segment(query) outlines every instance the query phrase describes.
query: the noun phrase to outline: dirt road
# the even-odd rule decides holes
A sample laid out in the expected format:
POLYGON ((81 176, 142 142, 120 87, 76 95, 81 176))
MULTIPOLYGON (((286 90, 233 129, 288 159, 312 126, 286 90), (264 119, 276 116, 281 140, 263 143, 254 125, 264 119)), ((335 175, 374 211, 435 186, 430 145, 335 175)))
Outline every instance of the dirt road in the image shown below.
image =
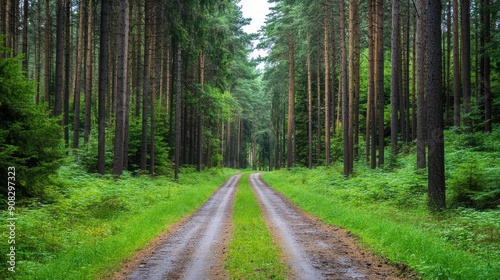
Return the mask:
MULTIPOLYGON (((376 257, 357 246, 353 236, 346 230, 326 225, 317 218, 305 213, 287 199, 265 184, 260 178, 260 174, 251 174, 250 179, 251 185, 263 210, 266 222, 272 233, 273 237, 282 249, 289 271, 288 279, 343 279, 402 279, 398 274, 398 269, 389 265, 382 259, 376 257)), ((237 185, 242 175, 235 175, 228 180, 202 207, 189 218, 176 226, 174 230, 150 244, 151 249, 145 253, 139 253, 131 263, 118 273, 118 279, 228 279, 223 267, 225 250, 231 231, 231 217, 237 185)))
POLYGON ((265 214, 268 225, 272 232, 274 237, 280 244, 283 249, 290 272, 289 279, 400 279, 396 268, 388 265, 382 260, 377 258, 361 249, 353 242, 353 238, 348 231, 326 225, 316 218, 306 214, 264 183, 260 178, 260 174, 251 174, 250 181, 253 189, 257 196, 265 214))
POLYGON ((151 256, 141 262, 139 266, 129 275, 128 279, 221 279, 228 278, 224 275, 223 266, 223 259, 224 247, 230 232, 231 220, 235 191, 241 175, 234 175, 190 218, 179 226, 155 251, 151 256))

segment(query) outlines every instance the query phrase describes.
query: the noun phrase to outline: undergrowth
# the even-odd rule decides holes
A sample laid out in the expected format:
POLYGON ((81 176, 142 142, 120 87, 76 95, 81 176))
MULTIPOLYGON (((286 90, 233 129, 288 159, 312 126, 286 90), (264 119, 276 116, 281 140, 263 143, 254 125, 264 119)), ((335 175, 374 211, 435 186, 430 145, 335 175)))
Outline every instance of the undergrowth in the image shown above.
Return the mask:
POLYGON ((371 170, 362 162, 356 163, 354 175, 346 180, 343 175, 342 163, 338 163, 329 168, 319 167, 315 169, 295 168, 290 171, 283 170, 267 173, 263 177, 267 182, 290 198, 303 209, 321 218, 326 222, 342 226, 355 233, 376 252, 389 258, 394 262, 405 262, 427 279, 500 279, 500 146, 500 136, 497 130, 491 134, 455 135, 451 132, 446 132, 446 174, 448 210, 438 213, 432 213, 427 210, 427 171, 415 169, 416 158, 414 154, 401 155, 397 160, 399 167, 392 170, 371 170))
POLYGON ((230 279, 285 279, 287 267, 280 260, 279 249, 273 241, 272 236, 263 220, 262 211, 250 186, 248 172, 242 176, 239 184, 235 203, 233 216, 234 228, 232 234, 225 266, 228 271, 230 279))
MULTIPOLYGON (((54 184, 47 187, 43 199, 21 201, 25 205, 16 209, 16 274, 8 272, 5 265, 0 267, 0 278, 4 279, 15 276, 15 279, 93 279, 102 277, 119 268, 119 264, 173 223, 193 211, 200 205, 235 171, 227 169, 215 169, 199 173, 182 173, 178 182, 174 182, 168 178, 144 176, 133 177, 125 173, 118 181, 111 176, 101 176, 87 173, 76 164, 60 167, 58 175, 52 180, 54 184)), ((7 252, 7 242, 0 242, 0 252, 7 252)), ((6 263, 6 257, 4 253, 0 257, 1 263, 6 263)), ((1 212, 1 218, 6 221, 7 213, 1 212)), ((7 231, 2 231, 2 239, 6 240, 7 231)))

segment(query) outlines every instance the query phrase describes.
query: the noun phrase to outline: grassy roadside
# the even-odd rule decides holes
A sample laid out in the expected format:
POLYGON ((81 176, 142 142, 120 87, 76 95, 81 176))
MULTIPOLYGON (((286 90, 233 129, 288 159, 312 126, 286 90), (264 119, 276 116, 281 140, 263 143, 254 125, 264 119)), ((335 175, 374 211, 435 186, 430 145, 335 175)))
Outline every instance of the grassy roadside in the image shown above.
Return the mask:
MULTIPOLYGON (((17 209, 18 223, 16 229, 17 261, 15 275, 5 271, 0 271, 0 278, 31 279, 99 279, 119 268, 120 263, 133 255, 136 250, 142 247, 173 223, 196 210, 235 171, 227 169, 219 170, 210 170, 205 172, 181 174, 180 180, 176 183, 167 178, 152 178, 148 176, 130 177, 124 176, 119 180, 115 180, 111 177, 99 177, 79 171, 77 167, 62 167, 59 175, 61 187, 54 186, 50 204, 34 200, 30 205, 17 209)), ((5 244, 1 244, 1 251, 6 252, 5 244)))
POLYGON ((279 248, 273 241, 272 236, 265 224, 260 207, 252 190, 249 183, 249 174, 245 173, 241 178, 236 196, 233 216, 234 228, 232 234, 225 266, 229 274, 230 279, 285 279, 287 271, 286 267, 280 260, 279 248))
MULTIPOLYGON (((291 171, 281 170, 264 174, 263 179, 276 189, 284 194, 306 211, 321 218, 325 222, 341 226, 351 231, 358 236, 377 253, 388 257, 391 261, 406 263, 426 279, 500 279, 500 263, 495 243, 482 245, 483 254, 475 253, 452 242, 455 237, 451 234, 450 224, 457 219, 445 215, 435 216, 425 210, 425 199, 420 191, 412 192, 403 188, 418 188, 418 183, 404 182, 406 177, 395 174, 381 173, 357 177, 347 180, 343 180, 340 168, 322 169, 309 170, 297 168, 291 171), (403 206, 400 200, 417 204, 413 206, 403 206), (441 233, 448 230, 449 235, 444 237, 441 233), (390 185, 400 186, 401 189, 393 189, 390 185), (373 185, 377 182, 381 184, 377 189, 373 185), (395 192, 392 199, 390 192, 395 192)), ((483 219, 484 228, 495 227, 493 218, 488 225, 483 219)))

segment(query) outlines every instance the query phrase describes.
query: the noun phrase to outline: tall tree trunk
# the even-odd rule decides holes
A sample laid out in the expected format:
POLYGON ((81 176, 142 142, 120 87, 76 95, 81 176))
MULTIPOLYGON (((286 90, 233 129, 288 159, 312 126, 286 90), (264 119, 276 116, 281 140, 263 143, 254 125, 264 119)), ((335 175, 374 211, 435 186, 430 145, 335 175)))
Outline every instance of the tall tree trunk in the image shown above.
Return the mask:
POLYGON ((316 66, 316 70, 317 100, 317 156, 317 164, 320 165, 321 163, 321 142, 322 144, 321 137, 321 130, 322 126, 321 121, 321 86, 320 65, 320 57, 319 52, 318 50, 318 54, 316 66))
POLYGON ((91 111, 92 89, 92 7, 92 0, 89 0, 88 10, 87 27, 87 37, 88 35, 87 42, 86 74, 85 99, 85 114, 84 137, 84 144, 86 145, 89 139, 91 128, 91 111))
MULTIPOLYGON (((80 0, 80 5, 79 9, 80 13, 80 18, 78 26, 78 46, 76 52, 75 87, 74 97, 75 109, 75 117, 73 121, 73 149, 79 149, 80 131, 80 88, 81 88, 80 84, 82 80, 81 74, 82 66, 83 42, 83 34, 85 14, 85 0, 80 0)), ((101 62, 98 63, 101 65, 101 62)))
POLYGON ((325 78, 325 88, 324 92, 325 96, 325 141, 325 162, 326 166, 330 166, 330 106, 329 95, 330 97, 329 88, 329 82, 330 78, 329 67, 330 62, 329 61, 329 20, 328 18, 329 14, 328 10, 328 6, 326 3, 324 6, 324 56, 325 78))
MULTIPOLYGON (((55 116, 60 116, 62 112, 63 92, 63 45, 64 29, 63 31, 64 23, 64 15, 63 0, 57 0, 56 7, 57 26, 56 27, 56 83, 55 100, 53 114, 55 116)), ((62 125, 62 121, 60 124, 62 125)))
POLYGON ((145 33, 144 56, 143 74, 142 117, 142 134, 141 157, 140 161, 141 163, 141 170, 147 170, 147 146, 148 118, 148 98, 150 94, 150 69, 149 62, 150 64, 151 38, 151 1, 145 1, 145 33))
POLYGON ((69 148, 69 116, 70 82, 70 64, 71 42, 71 36, 70 38, 71 30, 71 23, 70 19, 71 9, 71 0, 66 0, 65 9, 65 33, 64 70, 64 95, 63 112, 64 116, 63 120, 65 144, 66 148, 69 148))
POLYGON ((310 31, 307 34, 307 52, 306 57, 307 63, 306 61, 307 67, 307 92, 308 108, 307 106, 308 114, 308 161, 307 159, 308 168, 311 169, 312 167, 312 140, 313 142, 312 131, 312 89, 311 70, 310 39, 310 31))
MULTIPOLYGON (((198 112, 198 153, 197 166, 197 170, 200 171, 202 170, 203 158, 203 122, 204 124, 203 112, 199 111, 201 112, 198 112)), ((202 93, 204 90, 205 67, 205 55, 203 49, 200 51, 199 64, 199 82, 201 87, 202 93)))
POLYGON ((349 165, 350 154, 349 137, 349 102, 347 74, 348 69, 347 64, 346 46, 345 29, 345 13, 344 0, 339 0, 340 24, 339 23, 340 35, 340 57, 341 63, 340 70, 341 74, 342 94, 342 111, 343 115, 342 122, 343 126, 344 148, 343 156, 344 166, 344 176, 348 176, 350 174, 349 165))
POLYGON ((462 83, 463 81, 462 93, 463 97, 464 113, 464 124, 466 132, 472 132, 472 125, 470 117, 471 108, 470 107, 471 83, 471 61, 470 38, 470 0, 461 0, 461 65, 462 83))
POLYGON ((392 22, 391 55, 391 116, 391 152, 392 156, 391 167, 398 153, 398 109, 400 94, 399 90, 401 70, 400 72, 400 57, 398 52, 400 47, 400 39, 399 16, 399 0, 392 0, 392 22))
POLYGON ((460 56, 459 33, 459 9, 458 0, 453 0, 453 24, 452 28, 453 36, 453 50, 454 84, 454 121, 455 133, 458 133, 461 123, 461 114, 460 95, 461 91, 460 70, 460 56))
MULTIPOLYGON (((150 17, 149 21, 151 25, 150 30, 151 41, 150 52, 150 75, 151 81, 150 96, 150 120, 151 124, 150 139, 150 172, 151 176, 154 176, 155 164, 155 135, 156 131, 155 116, 155 109, 156 77, 156 38, 157 34, 156 33, 156 2, 152 1, 150 9, 150 17)), ((146 10, 148 13, 149 11, 147 8, 146 10)))
POLYGON ((428 196, 429 198, 428 205, 431 210, 440 210, 446 208, 445 187, 444 139, 443 132, 442 95, 442 80, 441 82, 442 66, 441 33, 441 3, 437 1, 427 1, 426 29, 426 64, 427 68, 426 79, 426 87, 428 95, 427 109, 428 115, 427 121, 428 127, 429 164, 428 169, 428 196))
POLYGON ((288 72, 289 76, 288 91, 288 141, 287 145, 288 159, 288 163, 287 167, 290 169, 293 165, 293 145, 294 141, 293 136, 293 127, 295 119, 294 113, 295 91, 294 86, 295 88, 294 73, 294 42, 292 34, 288 34, 288 72))
MULTIPOLYGON (((99 65, 99 70, 98 77, 99 81, 98 92, 98 171, 101 175, 105 173, 105 130, 106 108, 106 93, 108 89, 108 41, 109 37, 108 32, 108 19, 110 4, 109 0, 103 0, 101 8, 100 29, 99 65)), ((119 135, 115 134, 115 142, 119 135)), ((119 169, 116 170, 118 173, 119 169)))
POLYGON ((368 33, 369 31, 368 40, 368 84, 367 103, 366 122, 365 141, 366 151, 365 149, 366 157, 366 163, 369 164, 372 169, 376 169, 376 153, 374 140, 376 136, 374 135, 376 126, 374 101, 375 93, 375 73, 374 69, 375 63, 375 49, 374 51, 375 42, 374 19, 375 15, 374 11, 375 5, 374 0, 368 0, 368 33))
MULTIPOLYGON (((137 0, 137 8, 138 12, 136 26, 137 24, 137 40, 135 44, 137 48, 136 57, 137 64, 140 64, 142 53, 141 49, 142 45, 142 5, 141 7, 142 0, 137 0)), ((136 96, 135 111, 135 117, 139 117, 140 113, 141 103, 141 81, 139 73, 139 69, 137 73, 136 77, 134 77, 136 80, 136 85, 135 92, 136 96)), ((140 65, 136 65, 137 68, 138 70, 140 65)))
POLYGON ((179 169, 180 161, 181 135, 181 68, 182 58, 181 60, 182 52, 181 46, 179 43, 177 50, 177 67, 176 88, 177 86, 176 95, 176 115, 175 120, 176 124, 175 137, 175 158, 174 179, 178 180, 179 169))
POLYGON ((45 5, 46 18, 45 27, 45 65, 44 76, 45 74, 44 85, 45 89, 44 94, 44 99, 50 109, 50 83, 51 79, 50 66, 51 44, 51 21, 50 4, 50 0, 46 0, 45 5))
POLYGON ((425 69, 425 60, 426 62, 425 53, 426 53, 425 49, 426 45, 425 41, 426 27, 425 21, 426 11, 426 0, 418 0, 417 5, 417 10, 418 16, 416 29, 417 29, 416 33, 417 57, 416 61, 417 67, 416 79, 417 85, 417 100, 418 104, 417 111, 418 109, 417 120, 417 168, 426 168, 426 126, 427 128, 426 108, 425 69))
POLYGON ((24 56, 23 63, 23 69, 27 74, 28 72, 28 54, 28 26, 29 6, 29 2, 28 0, 24 0, 23 5, 23 35, 22 52, 24 56))
POLYGON ((376 52, 377 59, 376 60, 376 81, 376 95, 378 99, 378 124, 379 136, 378 143, 379 155, 378 166, 381 167, 384 165, 384 149, 385 145, 384 140, 384 114, 385 104, 384 81, 384 48, 383 29, 384 7, 384 0, 376 0, 377 19, 376 24, 377 29, 376 36, 377 40, 376 45, 377 45, 376 52))
POLYGON ((481 58, 483 63, 482 68, 482 83, 484 92, 485 122, 485 132, 492 132, 492 100, 490 80, 491 80, 491 62, 489 52, 489 46, 491 42, 491 10, 492 0, 482 0, 482 27, 483 29, 481 41, 481 58))
POLYGON ((354 139, 357 134, 356 114, 357 88, 358 83, 357 80, 358 73, 357 56, 357 40, 356 38, 358 34, 357 30, 358 6, 357 0, 351 0, 349 6, 349 76, 348 84, 349 90, 349 108, 348 131, 348 146, 349 150, 348 167, 348 173, 352 175, 353 169, 355 140, 354 139))
POLYGON ((113 170, 113 174, 117 175, 121 175, 123 171, 124 143, 124 135, 125 101, 128 84, 127 85, 128 77, 128 53, 129 19, 129 5, 128 0, 120 0, 119 5, 119 19, 118 42, 117 79, 117 90, 116 107, 115 134, 114 149, 113 170))

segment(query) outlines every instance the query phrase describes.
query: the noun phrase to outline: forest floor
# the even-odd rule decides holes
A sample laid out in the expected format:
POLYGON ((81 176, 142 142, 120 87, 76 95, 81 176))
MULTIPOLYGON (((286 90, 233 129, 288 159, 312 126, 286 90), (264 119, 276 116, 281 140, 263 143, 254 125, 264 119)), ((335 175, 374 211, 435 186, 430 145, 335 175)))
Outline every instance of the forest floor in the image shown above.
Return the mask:
MULTIPOLYGON (((287 279, 403 279, 414 276, 405 265, 392 266, 388 261, 376 256, 360 246, 354 235, 341 228, 326 225, 317 218, 304 212, 262 181, 259 174, 251 174, 250 181, 253 191, 262 210, 267 226, 271 232, 275 241, 282 249, 282 259, 288 268, 287 279)), ((235 195, 240 175, 235 175, 224 184, 198 211, 152 242, 144 249, 140 251, 115 274, 114 279, 227 279, 228 276, 224 269, 224 260, 232 226, 232 212, 235 195)))

